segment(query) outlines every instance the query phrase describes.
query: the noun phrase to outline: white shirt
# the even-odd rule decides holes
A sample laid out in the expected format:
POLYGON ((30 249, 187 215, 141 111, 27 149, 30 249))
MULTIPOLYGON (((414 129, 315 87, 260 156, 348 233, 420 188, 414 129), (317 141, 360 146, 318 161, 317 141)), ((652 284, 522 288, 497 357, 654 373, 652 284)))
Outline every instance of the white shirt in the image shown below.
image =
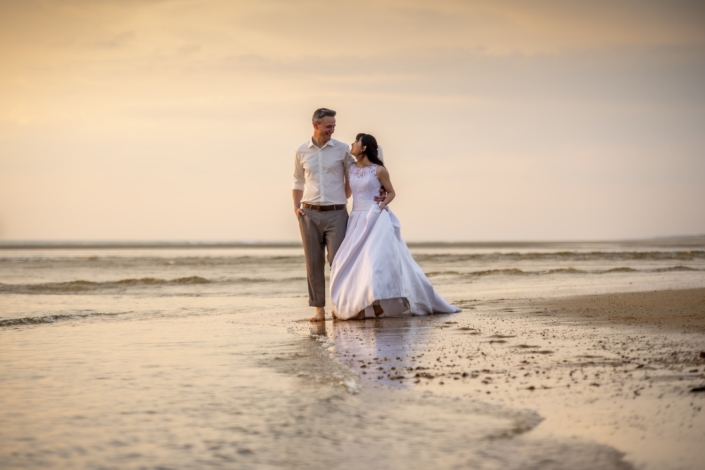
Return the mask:
POLYGON ((336 140, 331 139, 320 149, 310 140, 299 147, 296 151, 294 165, 294 178, 293 189, 303 190, 303 197, 301 202, 317 205, 347 204, 347 199, 345 193, 345 168, 356 161, 349 153, 348 145, 336 140))

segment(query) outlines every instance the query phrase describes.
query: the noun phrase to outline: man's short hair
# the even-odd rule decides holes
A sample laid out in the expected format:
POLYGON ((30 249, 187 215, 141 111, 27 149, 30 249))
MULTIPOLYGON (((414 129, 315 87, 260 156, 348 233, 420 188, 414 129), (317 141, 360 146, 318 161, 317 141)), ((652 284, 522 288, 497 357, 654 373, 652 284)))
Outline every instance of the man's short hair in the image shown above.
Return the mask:
POLYGON ((312 122, 320 122, 323 118, 328 116, 333 117, 337 116, 336 115, 336 111, 330 109, 324 108, 320 108, 316 110, 315 110, 312 117, 312 122))

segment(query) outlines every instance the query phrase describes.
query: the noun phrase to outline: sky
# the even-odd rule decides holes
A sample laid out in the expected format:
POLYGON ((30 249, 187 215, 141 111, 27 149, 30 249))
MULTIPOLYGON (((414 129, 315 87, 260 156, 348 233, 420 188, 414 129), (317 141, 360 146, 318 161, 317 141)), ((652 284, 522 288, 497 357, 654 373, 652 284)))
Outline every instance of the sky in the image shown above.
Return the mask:
POLYGON ((380 143, 398 196, 392 204, 407 241, 598 240, 705 234, 705 3, 700 1, 444 0, 425 1, 243 0, 0 0, 0 240, 148 240, 297 241, 299 237, 291 196, 294 151, 311 136, 310 114, 320 106, 338 111, 335 138, 349 144, 358 132, 373 133, 380 143))

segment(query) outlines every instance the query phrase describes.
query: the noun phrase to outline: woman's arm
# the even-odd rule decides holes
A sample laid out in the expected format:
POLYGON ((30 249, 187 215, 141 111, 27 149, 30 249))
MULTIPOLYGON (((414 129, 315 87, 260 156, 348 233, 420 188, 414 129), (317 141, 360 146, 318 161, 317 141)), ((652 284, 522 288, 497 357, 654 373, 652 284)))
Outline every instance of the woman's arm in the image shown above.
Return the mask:
POLYGON ((377 177, 387 192, 385 199, 381 202, 379 206, 382 211, 395 197, 395 192, 391 182, 388 170, 382 166, 377 166, 377 177))

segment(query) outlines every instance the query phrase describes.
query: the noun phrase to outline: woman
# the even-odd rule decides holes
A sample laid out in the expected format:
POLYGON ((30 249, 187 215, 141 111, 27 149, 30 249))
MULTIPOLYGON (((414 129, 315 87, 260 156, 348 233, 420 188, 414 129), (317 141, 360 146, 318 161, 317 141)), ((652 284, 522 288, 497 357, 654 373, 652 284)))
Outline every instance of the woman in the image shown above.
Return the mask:
POLYGON ((343 320, 395 315, 401 313, 422 314, 441 313, 452 313, 461 311, 439 296, 411 255, 400 234, 400 224, 387 205, 396 197, 388 172, 379 157, 376 139, 369 134, 358 134, 350 152, 357 161, 346 169, 346 193, 353 196, 353 206, 348 222, 345 238, 334 259, 331 268, 331 295, 334 306, 333 317, 343 320), (374 200, 383 186, 387 192, 386 198, 378 204, 374 200))

